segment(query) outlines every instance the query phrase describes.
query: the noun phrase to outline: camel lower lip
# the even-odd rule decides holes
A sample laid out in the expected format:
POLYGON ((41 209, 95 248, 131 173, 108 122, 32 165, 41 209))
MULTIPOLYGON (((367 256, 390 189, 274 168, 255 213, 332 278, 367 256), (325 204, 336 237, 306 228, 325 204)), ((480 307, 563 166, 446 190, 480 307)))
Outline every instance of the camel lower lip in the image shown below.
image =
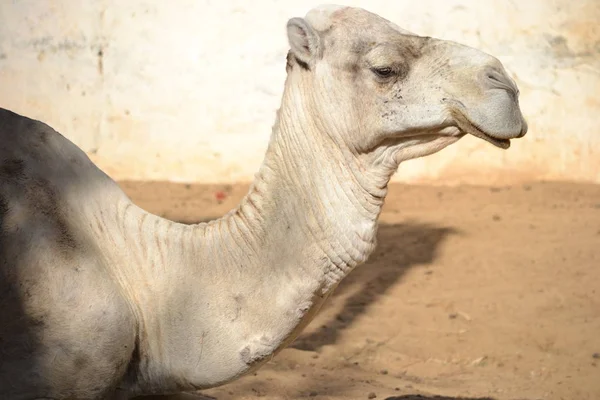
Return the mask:
POLYGON ((499 148, 505 149, 509 148, 511 143, 509 139, 504 139, 496 138, 488 134, 467 118, 461 113, 457 113, 456 118, 457 123, 459 128, 463 131, 488 142, 494 145, 499 148))
POLYGON ((485 134, 481 135, 473 135, 491 143, 497 147, 504 149, 508 149, 510 146, 510 140, 506 139, 497 139, 485 134))

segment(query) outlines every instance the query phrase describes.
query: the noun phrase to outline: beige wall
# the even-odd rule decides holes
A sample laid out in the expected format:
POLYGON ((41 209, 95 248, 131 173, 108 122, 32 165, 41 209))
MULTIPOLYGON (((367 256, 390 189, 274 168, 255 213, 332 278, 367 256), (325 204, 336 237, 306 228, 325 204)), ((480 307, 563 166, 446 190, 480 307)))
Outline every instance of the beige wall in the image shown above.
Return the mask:
MULTIPOLYGON (((301 16, 319 1, 232 0, 122 1, 39 0, 33 1, 6 0, 0 2, 0 106, 45 121, 86 150, 99 165, 116 179, 162 179, 213 182, 250 181, 262 158, 283 87, 287 46, 284 27, 288 17, 301 16)), ((520 85, 522 107, 530 124, 530 133, 505 153, 479 140, 468 138, 434 156, 404 164, 396 180, 481 183, 535 179, 568 179, 600 182, 600 1, 596 0, 439 0, 346 0, 345 4, 365 7, 416 33, 459 41, 491 53, 501 59, 520 85)))

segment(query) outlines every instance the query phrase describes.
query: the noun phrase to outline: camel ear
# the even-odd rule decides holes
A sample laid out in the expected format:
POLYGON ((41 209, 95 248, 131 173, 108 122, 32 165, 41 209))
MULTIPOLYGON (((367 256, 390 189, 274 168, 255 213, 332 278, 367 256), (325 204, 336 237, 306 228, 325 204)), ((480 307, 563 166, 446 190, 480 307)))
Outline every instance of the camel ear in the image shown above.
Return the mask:
POLYGON ((318 34, 303 18, 291 18, 287 24, 287 31, 289 44, 291 48, 291 51, 298 60, 308 65, 311 65, 313 60, 318 56, 320 43, 318 34))

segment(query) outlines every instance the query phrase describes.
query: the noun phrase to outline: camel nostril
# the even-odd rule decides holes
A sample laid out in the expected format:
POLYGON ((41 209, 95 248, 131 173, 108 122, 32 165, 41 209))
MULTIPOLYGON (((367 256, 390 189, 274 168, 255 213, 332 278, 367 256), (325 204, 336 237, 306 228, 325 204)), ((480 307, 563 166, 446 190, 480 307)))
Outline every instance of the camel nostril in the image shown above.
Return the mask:
POLYGON ((499 83, 503 83, 499 80, 494 76, 490 74, 487 75, 487 76, 489 80, 499 83))
POLYGON ((492 82, 498 85, 505 86, 510 86, 507 79, 499 72, 495 70, 492 70, 487 73, 487 78, 492 82))
POLYGON ((510 78, 508 78, 503 72, 492 69, 487 71, 486 77, 488 81, 492 88, 499 89, 503 89, 507 91, 516 99, 518 96, 518 90, 512 82, 510 78))

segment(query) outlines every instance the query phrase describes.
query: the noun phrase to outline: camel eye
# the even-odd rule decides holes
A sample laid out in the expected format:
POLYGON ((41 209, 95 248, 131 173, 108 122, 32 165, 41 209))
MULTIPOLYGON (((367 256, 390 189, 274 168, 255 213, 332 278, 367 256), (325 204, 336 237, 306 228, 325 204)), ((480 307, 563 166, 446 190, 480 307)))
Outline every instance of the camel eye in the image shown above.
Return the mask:
POLYGON ((388 67, 383 67, 379 68, 373 68, 371 69, 378 77, 383 78, 389 78, 393 73, 393 72, 392 68, 388 67))

